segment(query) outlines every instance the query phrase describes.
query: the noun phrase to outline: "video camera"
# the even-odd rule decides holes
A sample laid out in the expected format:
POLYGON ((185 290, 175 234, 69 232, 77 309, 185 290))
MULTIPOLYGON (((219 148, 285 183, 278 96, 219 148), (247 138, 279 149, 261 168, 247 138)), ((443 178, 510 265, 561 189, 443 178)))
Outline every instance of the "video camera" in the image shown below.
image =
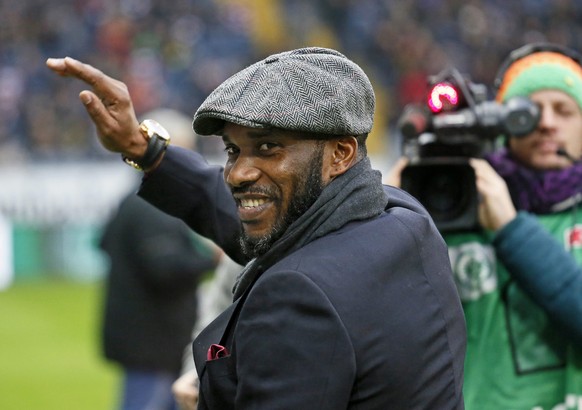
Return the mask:
POLYGON ((401 173, 401 187, 417 198, 426 208, 441 232, 471 230, 478 227, 478 198, 474 171, 467 161, 472 157, 481 157, 492 150, 498 135, 524 136, 532 132, 537 126, 540 114, 538 106, 526 97, 512 97, 502 104, 487 100, 487 90, 484 85, 472 83, 455 68, 447 68, 437 75, 428 77, 429 88, 426 104, 411 104, 406 106, 397 124, 403 138, 403 152, 409 159, 409 164, 401 173))

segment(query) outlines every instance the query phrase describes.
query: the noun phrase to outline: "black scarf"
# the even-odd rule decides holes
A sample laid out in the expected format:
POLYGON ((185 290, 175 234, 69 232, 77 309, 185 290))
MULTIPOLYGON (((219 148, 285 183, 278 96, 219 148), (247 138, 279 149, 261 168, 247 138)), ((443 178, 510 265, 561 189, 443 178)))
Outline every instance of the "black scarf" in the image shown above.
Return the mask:
POLYGON ((326 186, 319 197, 309 209, 288 227, 283 236, 276 241, 266 253, 251 261, 238 276, 233 289, 234 300, 238 299, 252 282, 262 273, 284 257, 314 240, 340 228, 349 222, 368 219, 377 216, 385 209, 388 199, 383 189, 380 172, 372 169, 369 159, 365 158, 344 173, 333 180, 326 186))

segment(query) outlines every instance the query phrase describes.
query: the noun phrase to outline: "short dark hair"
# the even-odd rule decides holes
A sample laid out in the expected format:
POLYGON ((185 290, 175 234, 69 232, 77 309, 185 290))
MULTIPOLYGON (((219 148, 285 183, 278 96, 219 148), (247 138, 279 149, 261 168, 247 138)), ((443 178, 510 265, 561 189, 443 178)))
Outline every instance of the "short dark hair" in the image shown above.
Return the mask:
POLYGON ((358 157, 363 158, 367 156, 367 150, 366 141, 368 136, 368 132, 364 134, 360 134, 355 136, 356 139, 358 143, 358 157))
MULTIPOLYGON (((334 135, 317 133, 303 132, 298 132, 298 135, 305 139, 316 140, 328 140, 336 138, 342 138, 346 135, 334 135)), ((358 143, 358 157, 362 158, 367 156, 367 152, 366 141, 369 133, 362 133, 364 134, 354 135, 358 143)))

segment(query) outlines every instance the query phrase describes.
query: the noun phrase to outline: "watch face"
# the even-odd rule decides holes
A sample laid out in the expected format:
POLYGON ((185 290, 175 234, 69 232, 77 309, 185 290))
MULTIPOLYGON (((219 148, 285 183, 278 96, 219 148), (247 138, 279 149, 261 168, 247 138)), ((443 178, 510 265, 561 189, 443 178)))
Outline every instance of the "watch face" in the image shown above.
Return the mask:
POLYGON ((170 136, 166 129, 162 126, 156 121, 151 119, 145 119, 141 124, 142 129, 146 132, 149 138, 151 138, 156 134, 162 139, 168 141, 170 140, 170 136))

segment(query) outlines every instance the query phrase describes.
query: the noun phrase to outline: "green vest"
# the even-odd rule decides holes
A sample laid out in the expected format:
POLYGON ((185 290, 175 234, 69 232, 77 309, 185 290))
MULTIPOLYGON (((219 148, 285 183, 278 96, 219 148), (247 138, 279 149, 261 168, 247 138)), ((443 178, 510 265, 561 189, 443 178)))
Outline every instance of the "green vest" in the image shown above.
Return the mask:
MULTIPOLYGON (((547 315, 521 290, 496 258, 489 233, 476 233, 445 234, 456 283, 463 304, 467 326, 467 352, 465 366, 464 394, 466 410, 582 410, 582 348, 574 349, 565 337, 550 324, 547 315)), ((573 246, 568 245, 573 220, 582 221, 582 212, 567 211, 562 213, 537 217, 541 224, 574 255, 577 261, 582 262, 582 238, 573 238, 573 246)), ((533 248, 531 252, 544 252, 533 248)))

